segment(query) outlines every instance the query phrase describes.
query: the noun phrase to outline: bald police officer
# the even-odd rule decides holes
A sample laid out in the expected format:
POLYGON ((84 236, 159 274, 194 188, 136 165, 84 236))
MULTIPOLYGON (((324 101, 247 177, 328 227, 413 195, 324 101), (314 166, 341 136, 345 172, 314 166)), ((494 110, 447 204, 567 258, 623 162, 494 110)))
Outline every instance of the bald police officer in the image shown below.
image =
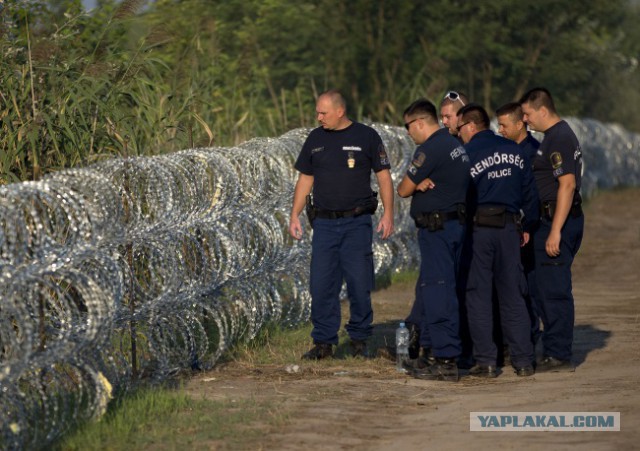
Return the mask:
POLYGON ((288 232, 296 239, 302 239, 302 229, 299 216, 304 208, 307 195, 313 190, 312 221, 313 233, 310 277, 312 336, 315 345, 302 358, 316 360, 333 356, 333 346, 338 344, 338 332, 341 322, 341 313, 339 296, 344 278, 350 302, 350 318, 346 326, 350 339, 352 356, 367 356, 366 341, 372 333, 373 314, 370 294, 374 287, 374 273, 372 243, 372 215, 379 203, 370 186, 371 170, 376 174, 384 210, 376 230, 384 240, 393 233, 393 188, 388 157, 382 140, 373 128, 351 121, 346 115, 346 103, 339 91, 331 90, 320 95, 316 104, 317 118, 321 126, 311 131, 302 148, 295 165, 299 175, 295 188, 288 232))

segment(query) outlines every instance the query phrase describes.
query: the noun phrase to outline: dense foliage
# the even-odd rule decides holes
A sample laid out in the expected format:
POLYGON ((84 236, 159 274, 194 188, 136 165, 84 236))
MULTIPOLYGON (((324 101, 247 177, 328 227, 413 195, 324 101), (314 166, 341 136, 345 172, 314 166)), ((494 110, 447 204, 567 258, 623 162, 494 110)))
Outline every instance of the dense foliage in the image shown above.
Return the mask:
POLYGON ((537 84, 551 89, 562 115, 588 116, 607 122, 619 122, 631 130, 640 131, 640 71, 637 58, 640 53, 639 2, 628 0, 559 0, 470 2, 463 0, 392 1, 292 0, 99 0, 97 8, 86 14, 80 0, 0 0, 0 179, 3 183, 40 177, 46 171, 86 164, 101 158, 162 153, 194 146, 231 145, 256 136, 274 136, 295 127, 314 125, 314 95, 332 86, 347 94, 353 118, 400 124, 402 108, 417 97, 425 96, 437 102, 448 89, 462 90, 491 111, 537 84))

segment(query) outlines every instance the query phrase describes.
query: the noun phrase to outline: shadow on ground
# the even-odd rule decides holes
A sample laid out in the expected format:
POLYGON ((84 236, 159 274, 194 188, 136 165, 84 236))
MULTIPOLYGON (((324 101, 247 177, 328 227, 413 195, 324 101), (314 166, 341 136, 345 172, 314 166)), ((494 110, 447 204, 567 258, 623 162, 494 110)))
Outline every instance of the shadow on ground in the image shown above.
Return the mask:
POLYGON ((585 362, 587 355, 594 350, 605 348, 608 340, 612 334, 611 331, 599 329, 596 327, 586 324, 588 325, 579 325, 574 328, 573 363, 577 366, 585 362))
MULTIPOLYGON (((608 339, 612 336, 611 331, 600 329, 591 325, 579 325, 574 328, 573 363, 578 366, 584 363, 589 353, 595 350, 606 348, 608 339)), ((380 355, 380 350, 384 350, 388 346, 394 349, 395 345, 395 331, 399 325, 399 321, 390 321, 374 324, 373 334, 369 341, 368 346, 369 352, 371 356, 375 356, 380 355)), ((344 357, 349 355, 349 344, 348 339, 341 342, 336 351, 336 357, 344 357)))

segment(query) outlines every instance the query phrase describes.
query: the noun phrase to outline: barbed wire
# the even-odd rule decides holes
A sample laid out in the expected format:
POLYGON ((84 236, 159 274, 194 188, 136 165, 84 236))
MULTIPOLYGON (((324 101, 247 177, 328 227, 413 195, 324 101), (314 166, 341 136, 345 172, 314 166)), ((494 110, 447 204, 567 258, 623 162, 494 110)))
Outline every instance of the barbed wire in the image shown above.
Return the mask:
MULTIPOLYGON (((270 321, 289 328, 309 319, 308 271, 310 258, 310 228, 304 218, 305 238, 297 243, 288 234, 288 220, 296 174, 293 164, 310 129, 296 129, 278 138, 257 138, 233 148, 198 148, 155 157, 115 159, 84 168, 57 172, 40 181, 0 186, 0 407, 3 417, 0 433, 0 449, 43 448, 76 423, 103 415, 110 400, 137 384, 164 380, 180 372, 213 367, 225 350, 241 339, 251 339, 270 321)), ((587 198, 599 189, 639 184, 640 138, 616 126, 589 120, 569 119, 583 146, 586 163, 583 191, 587 198)), ((396 199, 396 232, 389 240, 374 239, 376 275, 417 266, 419 255, 407 199, 396 199)), ((372 123, 385 141, 395 183, 403 176, 415 148, 403 128, 372 123)))

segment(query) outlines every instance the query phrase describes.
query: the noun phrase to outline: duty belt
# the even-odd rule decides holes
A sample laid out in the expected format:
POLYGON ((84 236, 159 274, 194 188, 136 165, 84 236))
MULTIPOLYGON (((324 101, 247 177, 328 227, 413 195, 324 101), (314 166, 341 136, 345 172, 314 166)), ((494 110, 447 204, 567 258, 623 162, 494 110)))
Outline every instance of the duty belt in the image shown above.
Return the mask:
POLYGON ((421 228, 426 228, 430 231, 443 230, 445 221, 458 220, 462 223, 464 223, 465 217, 465 205, 461 203, 456 211, 440 212, 442 211, 423 212, 418 214, 414 219, 416 227, 421 228))
POLYGON ((314 206, 311 195, 306 195, 306 212, 312 228, 315 218, 332 219, 356 217, 364 214, 368 214, 372 215, 376 212, 378 204, 377 196, 377 192, 374 191, 369 198, 365 199, 363 203, 353 209, 347 210, 331 210, 321 209, 314 206))
POLYGON ((504 228, 508 222, 520 225, 521 223, 521 214, 507 211, 505 206, 489 206, 483 205, 478 207, 476 214, 474 216, 474 224, 481 227, 504 228))
POLYGON ((319 209, 315 208, 315 218, 328 219, 348 218, 361 215, 363 213, 362 209, 355 208, 355 209, 341 211, 327 210, 319 209))

